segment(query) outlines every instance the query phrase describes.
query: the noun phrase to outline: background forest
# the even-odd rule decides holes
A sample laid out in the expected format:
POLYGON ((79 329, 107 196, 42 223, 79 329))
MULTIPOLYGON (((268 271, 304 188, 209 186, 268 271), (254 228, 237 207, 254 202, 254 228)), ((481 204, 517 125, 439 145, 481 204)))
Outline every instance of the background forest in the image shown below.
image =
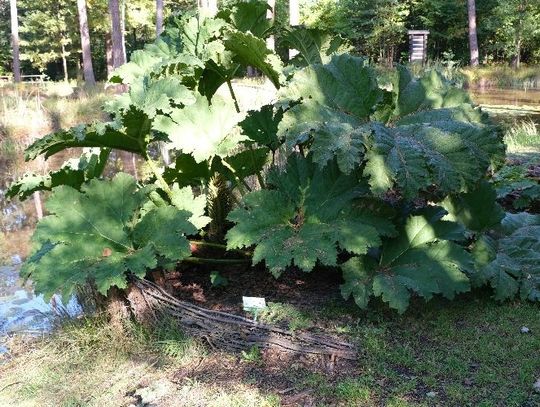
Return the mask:
MULTIPOLYGON (((430 31, 428 57, 433 60, 451 61, 467 64, 469 57, 467 7, 467 0, 300 0, 301 23, 307 26, 339 33, 353 44, 357 52, 385 64, 407 60, 407 29, 426 29, 430 31)), ((80 36, 78 27, 77 2, 65 0, 46 0, 40 1, 18 0, 18 7, 21 42, 22 70, 24 74, 46 73, 53 80, 64 78, 62 55, 66 58, 69 79, 82 77, 80 36)), ((480 63, 485 64, 540 64, 540 2, 532 0, 476 0, 476 6, 480 63)), ((126 52, 128 56, 155 37, 155 0, 133 0, 124 2, 126 52)), ((87 0, 92 57, 97 80, 107 79, 107 45, 110 40, 110 25, 106 0, 87 0)), ((0 5, 0 74, 10 73, 11 59, 9 1, 1 0, 0 5)), ((194 9, 197 5, 195 1, 181 0, 169 0, 164 3, 165 16, 194 9)), ((277 27, 288 23, 288 1, 278 0, 276 4, 277 27)), ((276 30, 278 48, 280 44, 279 30, 276 30)))

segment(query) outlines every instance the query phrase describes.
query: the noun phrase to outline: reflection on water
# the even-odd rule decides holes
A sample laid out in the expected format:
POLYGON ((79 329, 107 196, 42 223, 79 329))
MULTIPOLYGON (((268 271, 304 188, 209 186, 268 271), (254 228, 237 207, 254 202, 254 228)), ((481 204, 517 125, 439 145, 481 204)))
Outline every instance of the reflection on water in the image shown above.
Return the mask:
POLYGON ((52 328, 54 321, 60 317, 70 316, 71 317, 79 315, 82 311, 80 306, 74 297, 70 299, 67 305, 63 306, 60 298, 56 297, 49 303, 45 302, 42 295, 35 295, 32 289, 28 285, 22 286, 19 278, 17 266, 0 266, 0 354, 8 350, 2 344, 2 339, 11 334, 16 333, 38 334, 46 332, 52 328))
POLYGON ((483 109, 498 119, 505 121, 522 118, 528 118, 540 125, 540 89, 527 90, 487 88, 485 89, 469 89, 472 98, 475 103, 482 105, 483 109))
POLYGON ((474 101, 479 104, 493 105, 534 106, 540 106, 540 89, 526 90, 490 88, 483 89, 468 89, 474 101))

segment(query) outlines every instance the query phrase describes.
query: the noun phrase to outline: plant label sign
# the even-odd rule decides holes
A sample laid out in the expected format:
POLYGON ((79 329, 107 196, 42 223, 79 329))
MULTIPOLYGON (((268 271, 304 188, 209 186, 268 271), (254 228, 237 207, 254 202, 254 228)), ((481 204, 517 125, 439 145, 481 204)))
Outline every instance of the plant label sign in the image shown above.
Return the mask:
POLYGON ((243 309, 248 312, 252 312, 256 313, 260 310, 266 307, 266 303, 265 298, 257 297, 248 297, 244 296, 242 297, 243 301, 243 309))

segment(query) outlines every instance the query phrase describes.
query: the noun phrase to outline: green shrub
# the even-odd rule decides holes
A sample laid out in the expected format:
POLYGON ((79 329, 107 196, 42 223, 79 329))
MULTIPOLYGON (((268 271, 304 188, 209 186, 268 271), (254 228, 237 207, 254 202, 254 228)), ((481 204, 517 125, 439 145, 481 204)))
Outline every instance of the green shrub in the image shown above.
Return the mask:
MULTIPOLYGON (((343 270, 342 294, 364 308, 375 295, 403 313, 414 295, 429 299, 438 294, 451 299, 477 284, 488 284, 495 288, 497 298, 507 298, 519 292, 523 298, 536 299, 540 269, 532 264, 522 269, 525 253, 509 250, 505 239, 526 239, 521 242, 535 248, 539 238, 536 226, 527 227, 530 234, 518 237, 522 230, 499 225, 504 214, 496 203, 496 193, 485 180, 487 172, 501 165, 505 152, 501 132, 463 91, 453 86, 433 69, 417 79, 405 68, 399 67, 391 87, 380 87, 376 73, 364 59, 319 46, 322 37, 310 29, 291 34, 302 57, 286 68, 274 52, 266 48, 264 40, 270 33, 264 4, 253 0, 222 11, 214 18, 187 15, 171 20, 169 28, 156 42, 133 54, 131 62, 118 69, 111 81, 128 85, 130 91, 106 103, 113 121, 77 127, 48 135, 28 148, 25 157, 50 156, 69 147, 93 147, 122 150, 140 155, 155 175, 143 186, 126 181, 129 191, 123 193, 125 176, 99 181, 100 171, 83 172, 82 180, 73 187, 59 186, 74 181, 71 175, 47 183, 47 188, 53 189, 48 216, 41 223, 35 236, 36 250, 25 266, 26 273, 36 280, 36 290, 49 293, 93 278, 104 293, 111 285, 125 287, 127 273, 143 274, 159 265, 172 268, 177 261, 242 263, 249 256, 254 264, 262 263, 277 277, 293 266, 309 273, 322 265, 343 270), (248 65, 259 69, 278 90, 276 102, 253 111, 241 112, 231 79, 248 65), (229 221, 226 237, 228 253, 219 259, 185 251, 188 238, 207 239, 209 223, 223 225, 229 221), (204 210, 215 175, 222 177, 236 207, 225 216, 223 210, 204 210), (164 171, 156 165, 154 144, 164 141, 176 154, 175 163, 164 171), (171 233, 162 232, 172 218, 177 226, 171 233), (481 245, 487 238, 494 240, 492 252, 481 245), (222 85, 230 92, 229 96, 215 94, 222 85), (501 288, 497 275, 508 282, 501 288), (62 273, 50 273, 60 264, 62 273), (77 275, 72 265, 85 272, 77 275)), ((27 191, 44 188, 41 183, 18 188, 27 191)), ((536 225, 536 219, 526 218, 525 225, 536 225)), ((219 243, 205 242, 213 247, 224 251, 219 243)))

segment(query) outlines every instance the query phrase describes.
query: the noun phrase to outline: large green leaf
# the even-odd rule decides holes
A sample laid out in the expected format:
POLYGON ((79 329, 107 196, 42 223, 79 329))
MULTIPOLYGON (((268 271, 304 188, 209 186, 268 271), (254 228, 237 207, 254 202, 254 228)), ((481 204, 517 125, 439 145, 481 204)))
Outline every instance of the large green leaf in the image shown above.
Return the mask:
POLYGON ((209 180, 213 173, 210 165, 207 160, 197 162, 191 154, 181 153, 177 155, 174 166, 165 168, 163 176, 167 183, 171 184, 176 183, 181 187, 190 186, 200 186, 209 180))
POLYGON ((242 179, 262 172, 263 168, 268 161, 270 149, 264 147, 253 149, 249 148, 246 150, 232 156, 222 159, 228 166, 234 170, 234 175, 239 178, 242 179))
POLYGON ((153 43, 145 45, 144 50, 136 50, 131 54, 130 61, 116 69, 109 81, 115 83, 121 83, 131 85, 137 85, 148 79, 153 79, 169 75, 173 75, 191 89, 195 88, 204 68, 204 63, 196 56, 182 51, 182 44, 181 39, 178 33, 172 30, 167 30, 164 34, 153 43))
POLYGON ((67 185, 79 190, 84 182, 94 178, 100 177, 107 161, 110 151, 109 149, 103 149, 97 153, 91 152, 85 152, 77 159, 71 159, 65 162, 60 169, 50 172, 46 175, 39 175, 31 173, 26 174, 11 185, 6 194, 7 197, 17 197, 22 200, 27 198, 37 191, 50 190, 61 185, 67 185))
POLYGON ((473 249, 478 273, 476 277, 477 284, 487 283, 493 287, 496 299, 501 300, 512 298, 518 293, 523 300, 540 301, 540 215, 533 215, 526 213, 512 214, 508 213, 503 220, 501 226, 496 233, 481 237, 473 249))
POLYGON ((377 123, 370 124, 371 135, 366 139, 365 145, 366 151, 365 156, 366 162, 364 174, 369 177, 373 192, 380 194, 396 186, 404 197, 409 199, 417 195, 419 191, 435 188, 438 192, 446 194, 463 191, 475 185, 484 176, 493 159, 505 149, 499 142, 497 133, 487 126, 448 121, 428 124, 414 124, 400 126, 393 128, 377 123))
POLYGON ((451 299, 457 294, 471 289, 467 274, 475 271, 470 253, 452 241, 462 239, 464 229, 457 223, 439 220, 445 213, 437 208, 428 208, 422 214, 410 216, 399 230, 399 237, 384 242, 378 263, 367 256, 354 257, 342 265, 345 283, 341 286, 343 296, 347 298, 352 295, 359 307, 365 308, 371 296, 379 296, 393 308, 402 314, 408 306, 412 293, 429 300, 436 293, 451 299))
POLYGON ((352 203, 366 190, 358 185, 358 181, 354 174, 348 175, 341 173, 335 163, 327 165, 323 170, 307 159, 293 154, 289 159, 285 171, 271 173, 267 181, 276 189, 253 192, 246 195, 241 206, 230 213, 229 219, 237 224, 227 233, 228 248, 232 249, 256 245, 252 263, 264 261, 274 275, 278 275, 287 267, 292 264, 305 271, 311 271, 317 262, 331 266, 337 264, 338 248, 357 254, 367 253, 368 248, 380 245, 380 236, 392 234, 393 228, 391 223, 371 213, 366 213, 352 203))
POLYGON ((446 219, 459 222, 469 229, 476 232, 481 232, 499 225, 504 216, 504 212, 500 206, 496 201, 496 191, 487 181, 482 180, 477 187, 466 193, 458 194, 449 196, 442 202, 442 206, 448 211, 448 215, 446 219))
POLYGON ((466 93, 456 91, 435 72, 417 80, 404 68, 400 68, 400 78, 392 93, 379 89, 374 73, 364 60, 346 55, 332 56, 331 62, 325 65, 315 64, 296 73, 288 86, 280 91, 277 105, 287 108, 278 127, 278 137, 285 137, 290 146, 300 144, 311 152, 315 161, 322 166, 336 157, 340 169, 346 174, 365 164, 365 174, 369 177, 374 193, 381 194, 395 187, 408 200, 420 192, 435 188, 441 194, 466 190, 483 177, 488 167, 500 165, 505 153, 499 128, 488 122, 482 112, 472 106, 466 93), (395 111, 395 121, 385 124, 378 122, 365 123, 376 116, 385 122, 395 111))
POLYGON ((278 136, 286 138, 289 145, 311 143, 310 147, 316 162, 322 166, 335 157, 341 170, 348 174, 362 162, 364 135, 368 130, 359 128, 369 117, 382 94, 377 84, 374 73, 365 60, 347 55, 334 56, 328 65, 313 65, 296 73, 289 85, 280 92, 281 99, 279 103, 291 106, 284 114, 279 126, 278 136))
POLYGON ((222 30, 228 25, 225 21, 219 18, 212 18, 201 15, 193 15, 189 13, 180 18, 179 24, 181 29, 180 38, 183 45, 183 52, 197 57, 204 61, 206 61, 214 56, 218 52, 224 48, 219 40, 222 34, 222 30))
MULTIPOLYGON (((310 136, 317 137, 319 129, 331 122, 356 126, 366 121, 373 110, 381 95, 373 70, 369 67, 366 60, 348 55, 332 56, 331 63, 324 65, 312 65, 296 73, 290 83, 279 92, 280 104, 292 106, 285 113, 279 128, 279 134, 285 137, 290 144, 296 144, 307 140, 310 136)), ((340 136, 339 132, 336 137, 340 136)))
POLYGON ((237 31, 232 31, 227 33, 224 39, 224 44, 226 49, 233 54, 233 60, 239 64, 246 66, 251 66, 259 70, 268 77, 275 87, 279 88, 283 78, 282 70, 283 70, 282 64, 280 59, 272 50, 268 49, 265 41, 250 33, 245 33, 237 31))
POLYGON ((171 204, 179 210, 183 211, 187 211, 191 213, 189 220, 197 229, 201 229, 209 223, 211 219, 205 215, 206 203, 207 198, 205 194, 200 194, 195 196, 191 187, 185 187, 181 188, 176 184, 172 186, 171 204))
POLYGON ((290 61, 297 66, 305 66, 317 64, 322 64, 330 62, 331 56, 335 54, 341 54, 350 50, 350 47, 346 46, 342 38, 334 33, 327 32, 322 30, 297 26, 286 29, 280 43, 289 48, 297 50, 298 54, 290 61))
POLYGON ((450 108, 472 103, 470 98, 467 92, 452 85, 435 70, 431 70, 427 72, 419 79, 415 79, 410 71, 406 68, 402 66, 398 66, 397 71, 397 77, 394 84, 395 104, 394 117, 402 117, 414 112, 427 109, 450 108))
POLYGON ((152 79, 147 77, 143 80, 137 81, 131 85, 129 91, 119 96, 107 105, 107 110, 112 113, 122 111, 126 111, 133 107, 143 112, 150 118, 154 118, 157 113, 166 114, 170 113, 175 106, 184 105, 189 105, 195 102, 196 98, 192 91, 182 84, 179 78, 170 77, 157 79, 152 79))
POLYGON ((177 261, 190 255, 189 244, 184 235, 196 233, 196 229, 188 219, 192 216, 191 212, 168 206, 156 208, 144 213, 139 222, 139 211, 146 200, 146 190, 139 190, 134 179, 130 175, 119 173, 110 181, 92 180, 81 188, 80 192, 68 186, 62 186, 55 189, 46 206, 50 214, 39 222, 33 237, 34 253, 24 264, 22 273, 33 280, 37 291, 49 297, 58 292, 62 293, 66 299, 78 286, 92 280, 104 296, 111 286, 126 287, 128 272, 143 277, 148 269, 154 268, 162 258, 167 261, 177 261))
POLYGON ((275 113, 272 105, 265 105, 259 111, 251 110, 248 112, 246 117, 239 125, 242 129, 244 135, 248 136, 250 141, 253 141, 262 146, 267 146, 271 151, 276 151, 283 142, 277 136, 279 123, 283 116, 283 111, 279 107, 275 113))
POLYGON ((229 22, 233 27, 242 32, 250 32, 258 38, 262 38, 266 37, 272 27, 272 21, 266 17, 269 6, 266 1, 256 0, 248 0, 234 3, 230 6, 223 9, 218 12, 217 17, 229 22))
POLYGON ((69 148, 78 147, 90 147, 111 148, 136 153, 142 155, 146 154, 146 147, 152 140, 150 132, 150 126, 151 122, 146 115, 146 114, 133 108, 124 113, 118 122, 104 123, 97 123, 89 125, 82 125, 76 126, 68 130, 62 130, 58 132, 50 134, 36 141, 27 148, 25 152, 25 160, 33 160, 39 155, 43 155, 47 158, 59 152, 69 148))
POLYGON ((214 156, 224 157, 229 155, 245 137, 235 128, 244 115, 237 113, 232 102, 215 96, 211 105, 205 97, 199 95, 196 102, 189 106, 174 109, 169 116, 158 116, 153 123, 153 129, 165 133, 170 141, 170 147, 185 153, 192 154, 197 163, 210 159, 214 156))
POLYGON ((122 83, 130 85, 139 81, 139 79, 143 77, 153 70, 162 60, 162 57, 157 56, 144 50, 136 50, 131 55, 130 62, 123 65, 116 69, 110 79, 111 83, 122 83))

